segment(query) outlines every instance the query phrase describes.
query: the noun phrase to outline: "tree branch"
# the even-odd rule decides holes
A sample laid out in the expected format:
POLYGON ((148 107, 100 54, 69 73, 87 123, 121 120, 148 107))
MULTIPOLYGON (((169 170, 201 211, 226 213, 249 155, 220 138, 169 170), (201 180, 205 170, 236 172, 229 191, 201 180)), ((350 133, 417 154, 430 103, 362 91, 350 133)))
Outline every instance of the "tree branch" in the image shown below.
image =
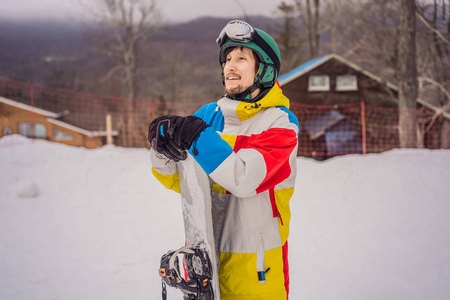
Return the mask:
POLYGON ((450 44, 450 42, 446 37, 445 39, 444 35, 435 28, 429 24, 429 23, 424 17, 424 16, 417 11, 416 10, 416 14, 419 18, 424 24, 425 26, 440 37, 445 43, 450 44))
POLYGON ((124 70, 125 68, 125 66, 123 65, 117 65, 114 67, 109 71, 104 76, 99 79, 99 82, 102 83, 109 79, 112 75, 121 70, 124 70))
MULTIPOLYGON (((420 76, 418 79, 419 83, 422 84, 422 82, 426 82, 431 84, 434 86, 439 88, 447 98, 449 101, 450 99, 450 92, 446 90, 444 86, 432 79, 427 77, 420 76)), ((450 107, 450 100, 449 102, 440 108, 440 109, 444 110, 448 107, 450 107)))

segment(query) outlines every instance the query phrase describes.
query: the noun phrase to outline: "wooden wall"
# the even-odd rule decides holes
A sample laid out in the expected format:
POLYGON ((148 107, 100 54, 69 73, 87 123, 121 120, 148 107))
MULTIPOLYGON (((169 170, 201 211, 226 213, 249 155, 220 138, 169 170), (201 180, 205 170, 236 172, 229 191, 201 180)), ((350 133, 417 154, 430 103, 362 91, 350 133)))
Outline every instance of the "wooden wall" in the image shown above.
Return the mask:
POLYGON ((4 128, 10 128, 13 134, 19 134, 19 123, 21 122, 40 123, 46 127, 46 140, 52 141, 75 146, 82 146, 88 148, 95 148, 103 145, 101 137, 89 137, 78 132, 53 124, 48 121, 46 116, 16 107, 4 103, 0 103, 0 134, 2 137, 4 128), (73 140, 55 140, 53 135, 54 129, 56 129, 73 136, 73 140))
POLYGON ((359 103, 363 100, 368 104, 387 107, 396 107, 397 105, 393 97, 397 96, 396 92, 383 86, 377 81, 350 67, 335 59, 332 59, 313 70, 290 82, 282 86, 283 94, 289 98, 291 102, 295 102, 312 105, 332 105, 348 103, 359 103), (357 76, 358 86, 358 91, 335 91, 336 75, 353 75, 357 76), (330 91, 308 91, 308 81, 309 75, 326 75, 330 76, 330 91))

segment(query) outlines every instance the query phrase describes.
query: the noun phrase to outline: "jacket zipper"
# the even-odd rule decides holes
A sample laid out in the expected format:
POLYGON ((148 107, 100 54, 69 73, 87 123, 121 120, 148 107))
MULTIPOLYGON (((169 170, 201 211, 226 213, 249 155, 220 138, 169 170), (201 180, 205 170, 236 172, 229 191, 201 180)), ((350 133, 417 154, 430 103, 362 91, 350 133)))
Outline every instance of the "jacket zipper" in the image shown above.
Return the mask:
POLYGON ((269 267, 266 271, 264 262, 265 258, 265 253, 264 246, 263 237, 262 233, 257 233, 256 236, 256 246, 257 254, 256 252, 257 258, 257 269, 258 279, 260 284, 265 283, 266 277, 265 279, 265 275, 270 269, 269 267))

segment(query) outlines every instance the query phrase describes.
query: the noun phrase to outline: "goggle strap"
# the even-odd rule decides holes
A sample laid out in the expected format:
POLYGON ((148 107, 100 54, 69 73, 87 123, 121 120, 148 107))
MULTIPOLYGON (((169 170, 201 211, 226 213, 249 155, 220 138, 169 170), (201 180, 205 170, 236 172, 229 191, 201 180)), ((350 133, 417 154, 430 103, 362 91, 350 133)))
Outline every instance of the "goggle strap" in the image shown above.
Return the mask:
MULTIPOLYGON (((259 34, 255 31, 253 36, 253 40, 256 44, 260 46, 263 51, 271 58, 274 60, 273 62, 276 68, 277 71, 277 73, 280 68, 280 59, 279 61, 278 56, 275 52, 268 44, 265 40, 261 38, 259 34)), ((266 63, 268 62, 264 62, 262 63, 266 63)))

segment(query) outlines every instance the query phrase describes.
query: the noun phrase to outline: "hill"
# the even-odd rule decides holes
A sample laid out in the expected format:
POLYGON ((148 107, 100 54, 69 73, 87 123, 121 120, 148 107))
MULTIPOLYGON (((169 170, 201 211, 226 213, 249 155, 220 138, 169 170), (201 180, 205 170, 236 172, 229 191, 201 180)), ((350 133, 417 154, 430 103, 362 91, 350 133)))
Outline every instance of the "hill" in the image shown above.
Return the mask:
MULTIPOLYGON (((100 80, 114 64, 111 60, 95 50, 95 40, 87 38, 103 31, 102 27, 60 22, 22 22, 0 21, 0 76, 72 90, 121 96, 125 88, 116 77, 106 82, 100 80)), ((138 70, 138 97, 159 99, 162 94, 168 101, 197 101, 200 96, 206 103, 222 93, 222 88, 217 46, 215 40, 220 31, 230 19, 204 17, 189 22, 176 24, 166 24, 150 37, 149 41, 142 45, 138 70)), ((260 16, 251 16, 254 26, 264 28, 274 20, 260 16)))

